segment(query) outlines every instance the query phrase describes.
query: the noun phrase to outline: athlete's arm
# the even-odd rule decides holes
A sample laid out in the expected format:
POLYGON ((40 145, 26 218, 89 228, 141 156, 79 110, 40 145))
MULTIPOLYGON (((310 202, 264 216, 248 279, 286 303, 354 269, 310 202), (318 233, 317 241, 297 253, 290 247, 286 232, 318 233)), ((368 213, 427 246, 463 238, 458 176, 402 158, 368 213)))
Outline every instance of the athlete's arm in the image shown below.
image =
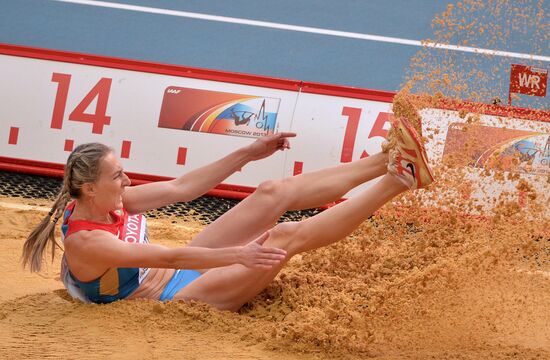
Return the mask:
POLYGON ((71 241, 66 244, 66 249, 70 254, 71 261, 74 265, 83 262, 87 265, 86 271, 101 274, 113 267, 128 267, 190 269, 204 269, 239 264, 254 268, 269 269, 283 262, 287 252, 281 249, 262 246, 269 236, 267 232, 244 246, 240 246, 216 249, 189 246, 172 248, 156 244, 127 243, 119 240, 116 236, 104 231, 96 230, 81 235, 80 239, 71 241))
POLYGON ((278 150, 290 149, 288 138, 297 135, 293 133, 278 133, 260 138, 253 143, 234 152, 215 162, 192 171, 174 180, 151 183, 127 188, 123 195, 123 203, 128 212, 134 214, 143 212, 177 202, 183 202, 192 200, 202 195, 251 161, 268 157, 278 150))

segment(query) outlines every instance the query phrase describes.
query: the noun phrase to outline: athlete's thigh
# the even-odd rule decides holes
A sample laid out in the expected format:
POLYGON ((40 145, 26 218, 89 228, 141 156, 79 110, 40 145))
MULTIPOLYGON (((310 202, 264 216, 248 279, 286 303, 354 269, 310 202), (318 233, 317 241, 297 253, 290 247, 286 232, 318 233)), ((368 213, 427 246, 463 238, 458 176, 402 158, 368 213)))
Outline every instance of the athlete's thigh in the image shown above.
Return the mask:
POLYGON ((239 264, 230 266, 219 268, 209 270, 191 283, 182 289, 174 296, 173 300, 198 300, 212 305, 221 310, 226 310, 235 311, 259 293, 270 283, 280 270, 283 265, 268 270, 252 269, 239 264))
POLYGON ((275 202, 270 199, 255 192, 242 201, 208 226, 193 239, 189 245, 213 248, 244 245, 275 225, 276 222, 285 210, 284 204, 275 202))

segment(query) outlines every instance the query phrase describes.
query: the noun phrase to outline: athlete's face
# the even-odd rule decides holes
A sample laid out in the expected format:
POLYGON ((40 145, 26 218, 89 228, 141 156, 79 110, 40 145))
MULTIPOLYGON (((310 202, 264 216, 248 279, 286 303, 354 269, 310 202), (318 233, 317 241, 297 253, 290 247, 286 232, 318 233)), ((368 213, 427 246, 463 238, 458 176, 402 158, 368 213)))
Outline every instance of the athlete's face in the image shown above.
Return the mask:
POLYGON ((93 197, 94 205, 105 211, 109 211, 118 209, 122 209, 123 205, 122 200, 122 194, 124 193, 126 186, 130 185, 130 180, 124 172, 122 167, 114 153, 110 152, 107 156, 104 157, 100 166, 100 175, 98 179, 94 184, 94 195, 93 197))

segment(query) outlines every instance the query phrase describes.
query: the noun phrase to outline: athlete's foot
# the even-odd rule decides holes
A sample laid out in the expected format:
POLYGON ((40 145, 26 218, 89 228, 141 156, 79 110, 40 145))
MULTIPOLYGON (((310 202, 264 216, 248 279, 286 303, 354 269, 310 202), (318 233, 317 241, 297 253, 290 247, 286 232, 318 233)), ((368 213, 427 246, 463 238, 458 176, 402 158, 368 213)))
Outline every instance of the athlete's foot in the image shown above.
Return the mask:
POLYGON ((394 147, 390 141, 386 140, 387 141, 383 141, 381 145, 381 149, 382 153, 389 153, 390 150, 394 147))
POLYGON ((396 142, 396 148, 389 150, 389 157, 388 172, 394 176, 410 189, 417 189, 425 187, 431 183, 434 179, 432 171, 428 163, 427 156, 424 147, 422 146, 420 137, 414 129, 405 118, 401 118, 392 120, 392 127, 394 130, 396 142))

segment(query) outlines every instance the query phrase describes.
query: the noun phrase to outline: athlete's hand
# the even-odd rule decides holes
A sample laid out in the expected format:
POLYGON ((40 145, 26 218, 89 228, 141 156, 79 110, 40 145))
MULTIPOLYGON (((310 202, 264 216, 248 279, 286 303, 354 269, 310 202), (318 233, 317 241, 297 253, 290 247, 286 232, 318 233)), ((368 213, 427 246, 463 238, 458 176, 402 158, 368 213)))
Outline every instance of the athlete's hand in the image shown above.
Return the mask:
POLYGON ((286 149, 290 149, 290 145, 289 138, 296 136, 296 133, 286 132, 279 133, 273 134, 259 138, 253 143, 247 147, 249 154, 251 160, 257 160, 265 158, 271 155, 278 150, 282 151, 286 149))
POLYGON ((263 244, 269 237, 269 233, 265 232, 261 236, 244 246, 242 246, 238 253, 238 262, 246 267, 264 269, 269 269, 282 263, 286 257, 286 251, 281 249, 276 248, 264 247, 263 244))

